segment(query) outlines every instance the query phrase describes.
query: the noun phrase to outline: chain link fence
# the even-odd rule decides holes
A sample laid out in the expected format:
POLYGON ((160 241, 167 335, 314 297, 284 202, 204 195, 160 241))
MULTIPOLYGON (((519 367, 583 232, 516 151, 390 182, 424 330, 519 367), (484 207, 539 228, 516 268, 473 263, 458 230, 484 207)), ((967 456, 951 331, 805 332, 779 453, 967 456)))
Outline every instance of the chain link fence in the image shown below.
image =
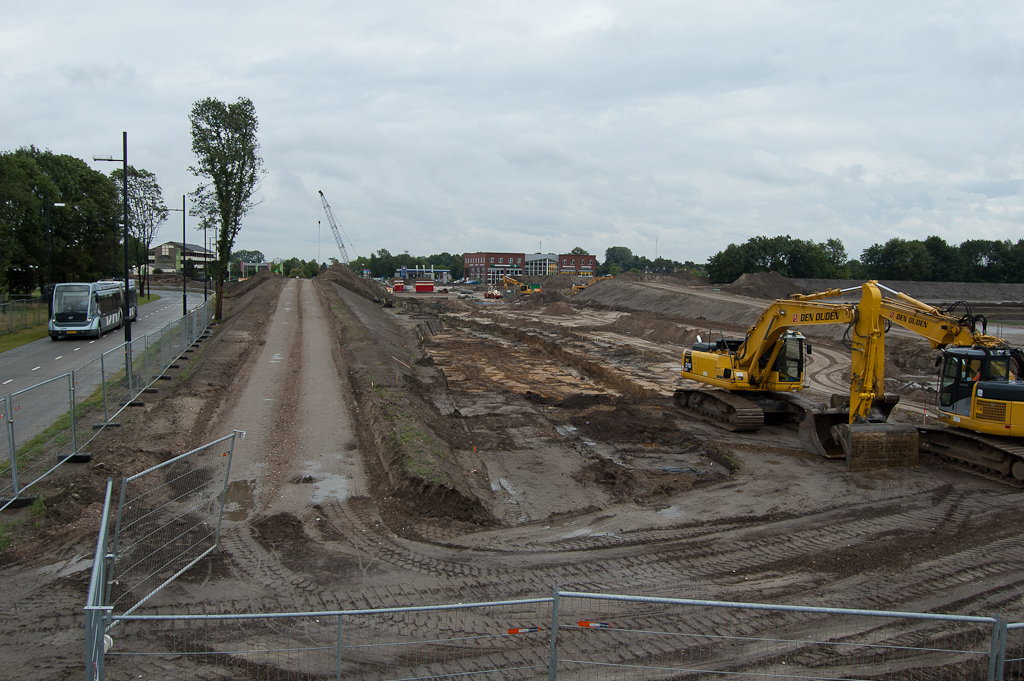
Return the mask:
POLYGON ((12 301, 5 303, 0 303, 0 334, 12 333, 19 330, 46 323, 48 319, 49 311, 47 299, 42 297, 12 301))
POLYGON ((27 502, 26 491, 63 463, 89 460, 87 448, 92 439, 166 372, 172 363, 200 340, 212 319, 214 308, 212 299, 154 333, 135 339, 103 354, 74 371, 47 380, 2 398, 4 403, 0 450, 4 455, 0 461, 0 509, 27 502))

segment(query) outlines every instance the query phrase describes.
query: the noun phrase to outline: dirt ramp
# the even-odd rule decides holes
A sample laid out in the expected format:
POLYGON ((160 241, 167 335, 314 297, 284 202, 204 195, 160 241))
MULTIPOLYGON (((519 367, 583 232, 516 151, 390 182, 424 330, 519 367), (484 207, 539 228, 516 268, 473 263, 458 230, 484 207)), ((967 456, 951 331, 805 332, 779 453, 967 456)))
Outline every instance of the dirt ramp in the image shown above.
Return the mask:
POLYGON ((763 300, 774 300, 787 297, 793 294, 806 293, 805 289, 777 272, 769 272, 747 273, 739 277, 736 281, 729 285, 721 287, 721 290, 730 293, 763 300))
POLYGON ((609 325, 606 329, 613 332, 643 338, 647 340, 687 346, 692 345, 696 340, 697 332, 687 326, 676 323, 662 315, 649 312, 635 312, 619 316, 613 324, 609 325))
POLYGON ((227 298, 235 298, 243 296, 261 286, 272 280, 280 279, 279 275, 274 274, 267 270, 261 270, 257 274, 242 281, 232 282, 225 282, 224 287, 224 296, 227 298))
POLYGON ((323 279, 337 284, 367 299, 375 302, 386 297, 387 291, 382 284, 374 280, 364 279, 358 276, 348 267, 339 263, 334 265, 317 275, 316 279, 323 279))

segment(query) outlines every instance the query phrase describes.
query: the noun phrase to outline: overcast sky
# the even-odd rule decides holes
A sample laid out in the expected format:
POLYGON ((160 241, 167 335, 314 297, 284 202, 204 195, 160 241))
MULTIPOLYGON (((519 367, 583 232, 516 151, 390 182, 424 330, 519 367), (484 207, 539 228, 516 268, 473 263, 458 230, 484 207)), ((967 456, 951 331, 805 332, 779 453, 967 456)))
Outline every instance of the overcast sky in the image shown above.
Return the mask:
MULTIPOLYGON (((326 260, 340 255, 319 204, 322 189, 345 233, 350 257, 382 249, 419 255, 476 251, 566 252, 577 245, 601 257, 609 246, 628 246, 637 254, 700 262, 731 244, 759 235, 843 241, 851 258, 873 243, 938 235, 949 241, 1023 238, 1022 143, 1024 6, 1019 2, 780 1, 466 2, 274 2, 213 0, 162 2, 62 2, 13 0, 4 3, 0 25, 0 151, 31 145, 79 157, 106 174, 113 164, 93 163, 93 155, 121 155, 121 132, 128 131, 129 163, 155 173, 170 207, 195 187, 188 115, 197 99, 250 97, 256 107, 266 178, 235 246, 276 257, 326 260)), ((181 239, 180 214, 170 214, 155 243, 181 239)), ((203 241, 190 227, 188 241, 203 241)))

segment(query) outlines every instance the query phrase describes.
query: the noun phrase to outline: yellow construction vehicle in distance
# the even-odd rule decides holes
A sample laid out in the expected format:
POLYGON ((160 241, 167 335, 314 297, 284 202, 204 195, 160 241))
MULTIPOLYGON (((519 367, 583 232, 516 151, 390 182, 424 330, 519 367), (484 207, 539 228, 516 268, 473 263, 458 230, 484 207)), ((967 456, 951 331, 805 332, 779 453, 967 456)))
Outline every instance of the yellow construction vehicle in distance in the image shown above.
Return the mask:
POLYGON ((525 284, 506 275, 502 275, 502 280, 506 291, 511 290, 515 290, 524 295, 528 295, 542 292, 542 287, 538 284, 525 284))
POLYGON ((611 279, 615 278, 611 275, 606 275, 590 278, 592 279, 585 284, 573 284, 573 292, 578 292, 599 281, 607 279, 611 279))

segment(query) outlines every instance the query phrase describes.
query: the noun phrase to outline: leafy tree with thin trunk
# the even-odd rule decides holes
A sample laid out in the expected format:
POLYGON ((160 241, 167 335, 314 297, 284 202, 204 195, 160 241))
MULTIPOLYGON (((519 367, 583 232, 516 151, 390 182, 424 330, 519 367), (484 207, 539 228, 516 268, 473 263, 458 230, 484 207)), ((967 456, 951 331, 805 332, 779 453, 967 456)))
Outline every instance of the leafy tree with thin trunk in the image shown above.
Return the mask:
MULTIPOLYGON (((149 277, 148 272, 148 255, 160 225, 168 218, 168 209, 163 198, 161 189, 153 173, 144 169, 137 169, 128 165, 129 232, 135 244, 135 262, 139 269, 138 279, 142 281, 141 292, 148 294, 149 277)), ((110 176, 116 188, 118 205, 122 203, 123 179, 124 170, 119 168, 111 171, 110 176)))
POLYGON ((192 137, 192 149, 199 162, 188 169, 196 176, 205 180, 192 194, 193 200, 192 215, 213 220, 217 228, 217 258, 214 269, 216 280, 215 318, 222 318, 223 285, 225 275, 228 271, 230 253, 244 216, 255 204, 252 199, 265 173, 257 139, 258 121, 253 103, 248 98, 240 97, 234 104, 228 104, 213 98, 205 98, 195 103, 190 114, 192 137))

